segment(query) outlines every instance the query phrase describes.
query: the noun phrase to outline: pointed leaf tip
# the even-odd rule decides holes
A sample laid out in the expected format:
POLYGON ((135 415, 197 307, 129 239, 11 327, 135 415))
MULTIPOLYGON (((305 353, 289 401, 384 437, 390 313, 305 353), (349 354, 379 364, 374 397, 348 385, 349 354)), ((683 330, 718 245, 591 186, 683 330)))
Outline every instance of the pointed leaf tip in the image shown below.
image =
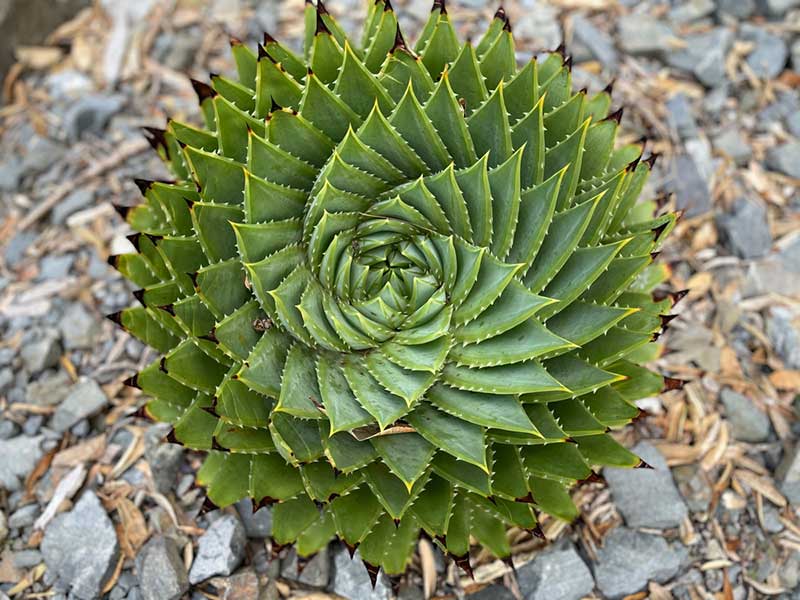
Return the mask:
POLYGON ((380 568, 365 561, 363 561, 371 581, 373 590, 375 589, 377 583, 377 579, 380 571, 380 568))
POLYGON ((113 203, 112 202, 112 206, 117 213, 121 216, 123 220, 126 220, 128 214, 133 207, 126 206, 113 203))
POLYGON ((138 380, 138 373, 122 381, 125 386, 132 387, 132 388, 141 389, 138 380))
MULTIPOLYGON (((206 496, 200 509, 197 516, 201 516, 213 511, 218 510, 219 507, 206 496)), ((169 433, 174 436, 174 430, 169 433)), ((177 441, 170 443, 178 443, 177 441)), ((169 435, 168 440, 169 442, 169 435)))
POLYGON ((321 2, 319 2, 317 8, 316 19, 316 23, 315 36, 324 33, 330 35, 332 35, 331 31, 325 23, 322 17, 327 12, 321 2))
POLYGON ((142 127, 145 138, 153 150, 157 152, 161 147, 168 156, 169 152, 166 137, 166 130, 153 127, 142 127))
POLYGON ((644 163, 647 164, 651 171, 653 169, 656 162, 660 155, 659 153, 652 153, 648 158, 644 159, 644 163))
POLYGON ((610 121, 614 121, 618 124, 620 124, 624 111, 624 107, 620 107, 618 110, 608 115, 604 120, 610 121))
POLYGON ((461 556, 453 556, 454 560, 457 566, 463 570, 474 582, 475 576, 470 561, 470 557, 468 553, 461 556))
POLYGON ((215 97, 217 94, 215 90, 209 85, 205 83, 195 79, 190 79, 191 84, 197 96, 200 103, 204 102, 207 99, 215 97))
POLYGON ((683 298, 687 296, 690 291, 689 289, 685 289, 674 292, 670 292, 670 296, 673 302, 673 306, 680 302, 683 298))
POLYGON ((132 292, 132 294, 136 299, 142 306, 146 306, 144 300, 145 289, 137 289, 132 292))
POLYGON ((271 43, 277 43, 277 39, 272 36, 272 35, 265 31, 263 34, 263 45, 265 46, 271 43))
POLYGON ((661 236, 665 230, 669 222, 665 222, 655 227, 650 230, 654 233, 654 240, 658 240, 661 236))
POLYGON ((140 251, 140 241, 142 234, 138 232, 129 235, 125 237, 133 246, 137 251, 140 251))
POLYGON ((646 469, 655 470, 653 466, 652 466, 642 459, 640 458, 638 464, 633 468, 640 469, 646 469))
POLYGON ((175 316, 174 304, 166 304, 168 305, 163 305, 158 307, 159 309, 164 311, 173 316, 175 316))
POLYGON ((662 331, 669 326, 670 322, 677 318, 678 318, 679 314, 663 314, 658 316, 660 317, 662 331))
POLYGON ((445 0, 434 0, 431 11, 432 12, 438 9, 441 14, 447 14, 447 12, 445 0))
POLYGON ((662 393, 670 391, 678 390, 682 390, 687 381, 679 379, 665 376, 664 379, 664 386, 662 390, 662 393))
POLYGON ((608 95, 612 95, 613 94, 613 90, 616 83, 616 78, 615 78, 610 81, 602 91, 608 94, 608 95))
POLYGON ((122 322, 121 317, 122 313, 123 312, 119 311, 108 315, 106 315, 106 318, 114 323, 119 326, 122 327, 122 322))
POLYGON ((397 25, 395 38, 393 48, 392 46, 391 53, 398 49, 402 50, 407 51, 409 50, 404 39, 399 23, 397 25))
POLYGON ((148 190, 152 185, 155 181, 144 179, 138 178, 134 178, 134 182, 140 191, 142 195, 145 195, 148 190))

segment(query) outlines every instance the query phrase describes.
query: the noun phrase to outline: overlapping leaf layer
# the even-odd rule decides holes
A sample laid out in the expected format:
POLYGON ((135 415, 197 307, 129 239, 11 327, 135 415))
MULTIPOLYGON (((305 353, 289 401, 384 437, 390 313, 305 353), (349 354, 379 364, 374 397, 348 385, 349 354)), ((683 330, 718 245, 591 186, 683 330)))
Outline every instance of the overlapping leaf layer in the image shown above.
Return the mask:
POLYGON ((196 82, 206 128, 171 121, 166 131, 149 130, 153 142, 176 175, 177 183, 140 182, 145 201, 125 212, 138 253, 113 257, 112 263, 138 286, 141 305, 113 316, 118 323, 164 355, 131 381, 151 396, 148 414, 174 425, 172 440, 209 453, 199 476, 212 502, 222 507, 245 497, 274 506, 273 537, 279 544, 295 542, 301 555, 313 554, 336 536, 359 549, 367 564, 401 573, 422 530, 455 557, 466 557, 472 538, 502 558, 509 555, 508 526, 537 530, 538 510, 569 520, 577 514, 567 491, 602 465, 635 466, 640 461, 607 434, 639 414, 632 401, 661 391, 664 379, 640 366, 658 352, 654 340, 671 300, 654 300, 650 292, 665 279, 665 267, 653 264, 653 253, 674 222, 674 214, 653 218, 655 203, 637 201, 652 164, 640 158, 642 145, 616 145, 619 113, 610 114, 610 94, 572 93, 570 65, 557 51, 518 67, 510 25, 500 10, 477 46, 459 41, 442 3, 437 3, 413 50, 405 43, 390 4, 371 3, 361 44, 354 45, 322 6, 306 5, 305 57, 298 56, 268 35, 257 53, 234 41, 238 81, 213 75, 210 86, 196 82))

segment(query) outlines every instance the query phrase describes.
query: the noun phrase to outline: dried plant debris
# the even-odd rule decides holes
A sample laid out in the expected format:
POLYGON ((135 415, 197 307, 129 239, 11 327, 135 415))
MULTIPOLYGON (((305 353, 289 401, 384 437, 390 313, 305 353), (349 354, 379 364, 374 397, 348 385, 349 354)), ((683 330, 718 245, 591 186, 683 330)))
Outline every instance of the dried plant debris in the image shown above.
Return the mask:
MULTIPOLYGON (((514 32, 519 63, 563 43, 575 88, 592 95, 613 87, 610 114, 624 107, 620 144, 646 144, 652 175, 642 195, 664 213, 684 211, 657 260, 669 266, 668 279, 654 296, 680 318, 660 323, 658 341, 666 348, 649 366, 668 377, 664 392, 639 401, 634 427, 615 439, 644 458, 643 469, 594 474, 571 493, 580 517, 572 526, 541 514, 538 530, 509 530, 510 560, 500 562, 476 544, 468 557, 474 580, 445 558, 434 543, 423 539, 402 579, 366 570, 357 551, 336 544, 309 561, 264 540, 272 533, 272 509, 241 504, 219 511, 207 502, 194 477, 203 457, 169 443, 169 431, 142 418, 144 396, 124 382, 156 356, 101 317, 127 309, 132 288, 106 262, 148 243, 135 237, 121 219, 141 196, 133 177, 170 178, 150 149, 163 145, 159 129, 167 115, 193 125, 198 95, 191 85, 234 77, 228 40, 232 32, 246 48, 283 42, 292 52, 303 52, 304 3, 221 0, 164 2, 102 1, 22 50, 3 83, 0 130, 5 151, 0 159, 0 480, 0 592, 14 598, 51 596, 177 598, 189 590, 198 597, 377 598, 405 597, 548 598, 790 598, 800 582, 800 444, 796 399, 800 393, 800 141, 799 10, 792 2, 654 1, 557 0, 504 4, 500 19, 514 32), (657 480, 670 506, 656 498, 637 505, 629 490, 657 480), (567 569, 562 586, 541 575, 567 569), (99 532, 95 540, 79 535, 84 525, 99 532), (73 559, 90 550, 82 570, 73 559)), ((444 8, 458 34, 478 40, 497 7, 469 2, 444 8)), ((333 0, 324 6, 348 34, 359 30, 364 7, 353 0, 333 0)), ((431 7, 397 0, 394 9, 403 32, 420 31, 431 7)), ((393 36, 390 45, 414 48, 415 38, 393 36)), ((252 318, 253 329, 268 333, 273 322, 252 318)))

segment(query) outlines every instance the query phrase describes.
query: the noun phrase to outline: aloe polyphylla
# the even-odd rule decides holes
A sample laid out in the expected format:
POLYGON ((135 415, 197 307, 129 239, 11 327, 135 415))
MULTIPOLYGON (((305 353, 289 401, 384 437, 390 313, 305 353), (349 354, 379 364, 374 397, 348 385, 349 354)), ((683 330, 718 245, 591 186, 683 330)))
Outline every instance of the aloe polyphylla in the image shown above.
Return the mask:
POLYGON ((571 62, 556 50, 518 66, 510 23, 501 8, 477 45, 460 42, 442 1, 438 0, 414 47, 405 42, 389 0, 370 2, 361 44, 354 44, 321 3, 305 7, 305 52, 301 57, 267 34, 256 52, 233 40, 238 80, 212 74, 210 84, 195 82, 205 127, 170 121, 166 130, 147 129, 150 140, 175 175, 176 182, 139 181, 144 202, 120 211, 137 234, 130 237, 138 252, 111 257, 115 267, 142 289, 135 294, 141 304, 111 317, 164 356, 128 381, 150 396, 145 412, 174 426, 170 440, 208 453, 198 477, 216 507, 252 497, 255 505, 273 504, 273 541, 296 544, 300 556, 312 555, 335 537, 358 549, 371 570, 402 573, 420 535, 427 535, 467 568, 473 539, 499 557, 509 557, 508 527, 539 532, 540 511, 568 521, 578 516, 568 491, 606 465, 632 468, 642 463, 608 434, 639 415, 634 400, 661 392, 666 379, 641 366, 658 355, 656 340, 675 297, 652 292, 667 279, 667 267, 654 262, 657 248, 676 221, 675 213, 655 217, 656 201, 638 201, 654 160, 642 158, 643 144, 616 144, 621 111, 611 112, 610 89, 594 95, 571 91, 571 62))

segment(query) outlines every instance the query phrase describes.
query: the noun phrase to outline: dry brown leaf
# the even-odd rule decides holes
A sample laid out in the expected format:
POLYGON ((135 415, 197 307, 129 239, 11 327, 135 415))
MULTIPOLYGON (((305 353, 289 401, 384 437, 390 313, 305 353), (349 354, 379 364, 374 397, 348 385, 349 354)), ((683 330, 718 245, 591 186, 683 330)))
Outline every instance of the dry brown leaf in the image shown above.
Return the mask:
POLYGON ((734 350, 732 347, 725 345, 720 352, 720 364, 721 374, 729 376, 741 376, 742 374, 738 359, 734 350))
POLYGON ((800 371, 790 370, 779 370, 769 374, 769 380, 772 384, 772 385, 781 390, 800 392, 800 371))
POLYGON ((52 46, 18 46, 15 50, 15 55, 18 61, 28 68, 36 70, 45 70, 59 63, 63 57, 64 52, 61 48, 52 46))
POLYGON ((84 483, 87 474, 87 470, 82 464, 78 464, 68 473, 59 482, 47 506, 40 516, 34 524, 34 528, 38 530, 44 530, 48 523, 53 519, 64 502, 71 499, 84 483))
POLYGON ((787 500, 769 480, 765 477, 761 477, 749 471, 741 469, 737 469, 734 473, 734 478, 741 483, 746 485, 755 491, 761 494, 768 499, 774 504, 779 507, 783 507, 787 505, 787 500))
POLYGON ((689 295, 690 298, 698 298, 704 296, 711 288, 713 281, 713 274, 710 272, 705 271, 694 274, 687 282, 687 288, 690 290, 689 295))
POLYGON ((99 460, 104 452, 106 444, 106 436, 102 434, 86 441, 58 452, 53 459, 52 464, 53 467, 71 467, 83 462, 99 460))
POLYGON ((723 581, 722 600, 734 600, 734 596, 727 569, 723 569, 723 581))
POLYGON ((754 580, 743 574, 744 581, 754 589, 762 594, 770 596, 779 595, 787 591, 785 588, 775 585, 771 585, 754 580))
POLYGON ((10 548, 5 548, 0 556, 0 583, 15 583, 19 581, 23 575, 21 571, 14 566, 14 554, 10 548))
POLYGON ((423 591, 426 600, 431 598, 436 590, 437 578, 436 564, 432 545, 426 538, 420 538, 418 549, 419 554, 423 579, 423 591))
POLYGON ((132 501, 124 497, 114 499, 113 503, 120 518, 120 522, 117 530, 119 541, 125 555, 130 558, 134 558, 138 549, 142 546, 149 536, 147 528, 146 522, 141 512, 132 501))
POLYGON ((14 586, 7 591, 8 596, 14 596, 20 594, 39 580, 44 574, 46 570, 46 564, 41 563, 35 567, 22 579, 14 586))
POLYGON ((671 593, 664 587, 655 582, 650 582, 648 587, 649 593, 649 598, 652 600, 672 600, 673 597, 671 593))
POLYGON ((43 456, 26 479, 25 485, 26 497, 33 497, 33 489, 38 480, 47 472, 54 457, 58 450, 56 447, 43 456))
POLYGON ((111 576, 104 587, 103 586, 102 593, 104 594, 108 593, 116 584, 120 576, 125 560, 125 556, 121 555, 115 568, 111 576))

